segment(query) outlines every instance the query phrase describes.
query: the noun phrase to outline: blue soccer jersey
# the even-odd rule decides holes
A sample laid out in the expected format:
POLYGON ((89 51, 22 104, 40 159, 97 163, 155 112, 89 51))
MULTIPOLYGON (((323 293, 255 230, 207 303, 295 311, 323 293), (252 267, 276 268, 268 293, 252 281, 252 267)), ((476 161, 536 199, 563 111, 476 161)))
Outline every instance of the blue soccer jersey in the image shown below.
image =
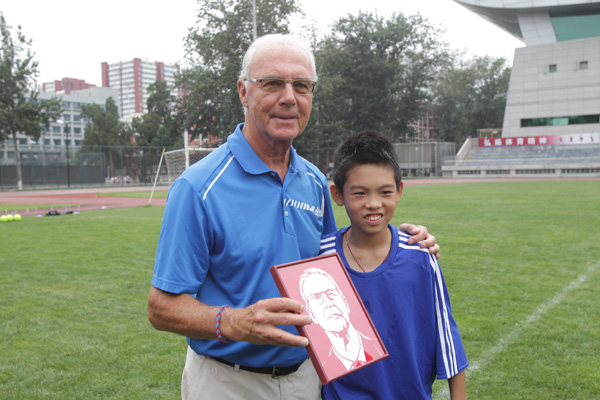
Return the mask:
MULTIPOLYGON (((284 180, 261 161, 242 134, 240 125, 224 144, 183 173, 170 188, 165 210, 158 244, 152 285, 166 292, 191 294, 205 304, 217 306, 245 307, 263 299, 281 296, 269 271, 271 266, 317 256, 321 235, 336 231, 326 178, 318 169, 291 150, 290 165, 284 180)), ((231 362, 248 366, 292 365, 308 358, 305 348, 259 345, 242 342, 221 343, 215 340, 188 339, 190 346, 198 354, 225 358, 231 362)), ((295 326, 280 327, 297 335, 295 326)))
POLYGON ((322 237, 320 254, 338 253, 343 262, 375 325, 389 353, 390 357, 332 382, 323 387, 323 400, 340 399, 404 399, 408 400, 431 399, 434 379, 448 379, 466 368, 468 363, 457 326, 451 312, 449 296, 442 273, 435 256, 430 255, 427 250, 406 243, 410 236, 389 225, 392 235, 392 246, 389 256, 376 270, 365 273, 358 272, 350 268, 343 252, 342 235, 349 228, 343 228, 336 233, 322 237))

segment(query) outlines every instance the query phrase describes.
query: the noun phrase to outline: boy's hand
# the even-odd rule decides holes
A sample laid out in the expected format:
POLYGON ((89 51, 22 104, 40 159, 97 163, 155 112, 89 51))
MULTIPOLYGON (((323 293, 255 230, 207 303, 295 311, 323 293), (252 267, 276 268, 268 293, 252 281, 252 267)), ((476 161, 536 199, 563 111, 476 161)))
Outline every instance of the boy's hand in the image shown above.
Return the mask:
POLYGON ((436 239, 434 235, 429 234, 428 229, 424 226, 411 224, 407 223, 403 223, 397 228, 412 235, 408 240, 408 244, 419 243, 420 248, 428 248, 430 254, 434 254, 438 260, 440 257, 439 250, 440 252, 440 246, 436 243, 436 239))

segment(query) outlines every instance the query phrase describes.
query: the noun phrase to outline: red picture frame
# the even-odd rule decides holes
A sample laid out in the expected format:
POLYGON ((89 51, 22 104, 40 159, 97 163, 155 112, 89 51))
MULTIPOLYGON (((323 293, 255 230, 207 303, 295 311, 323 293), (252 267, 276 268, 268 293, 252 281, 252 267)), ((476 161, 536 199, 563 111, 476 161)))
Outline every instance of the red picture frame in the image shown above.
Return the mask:
POLYGON ((387 351, 346 269, 337 253, 334 253, 294 262, 273 266, 270 271, 282 296, 295 299, 305 305, 306 310, 302 313, 311 316, 313 324, 297 327, 299 334, 309 339, 308 353, 322 383, 325 384, 372 364, 389 356, 387 351))

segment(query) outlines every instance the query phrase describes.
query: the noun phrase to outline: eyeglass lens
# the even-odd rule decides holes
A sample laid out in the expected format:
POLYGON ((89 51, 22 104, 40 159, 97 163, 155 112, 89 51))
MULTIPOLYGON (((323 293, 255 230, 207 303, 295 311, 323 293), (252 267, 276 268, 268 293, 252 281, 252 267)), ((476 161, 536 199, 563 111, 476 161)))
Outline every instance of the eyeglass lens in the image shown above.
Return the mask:
POLYGON ((279 92, 283 90, 287 82, 291 82, 294 89, 296 93, 301 94, 309 94, 313 92, 315 83, 311 81, 307 80, 300 79, 294 80, 287 80, 276 78, 265 78, 263 79, 257 79, 261 87, 264 91, 272 93, 279 92))

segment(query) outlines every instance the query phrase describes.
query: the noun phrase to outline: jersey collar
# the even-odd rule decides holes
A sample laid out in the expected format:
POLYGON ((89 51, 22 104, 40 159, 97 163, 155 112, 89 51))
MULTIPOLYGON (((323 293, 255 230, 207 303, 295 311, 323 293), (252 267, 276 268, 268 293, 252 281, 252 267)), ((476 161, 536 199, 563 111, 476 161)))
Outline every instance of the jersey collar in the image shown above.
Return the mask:
MULTIPOLYGON (((242 129, 245 123, 241 123, 236 128, 233 134, 226 139, 232 153, 243 169, 248 173, 257 175, 260 174, 273 172, 258 156, 252 148, 243 134, 242 129)), ((305 165, 300 159, 292 145, 290 152, 290 165, 289 170, 298 170, 304 172, 308 170, 305 165)))

